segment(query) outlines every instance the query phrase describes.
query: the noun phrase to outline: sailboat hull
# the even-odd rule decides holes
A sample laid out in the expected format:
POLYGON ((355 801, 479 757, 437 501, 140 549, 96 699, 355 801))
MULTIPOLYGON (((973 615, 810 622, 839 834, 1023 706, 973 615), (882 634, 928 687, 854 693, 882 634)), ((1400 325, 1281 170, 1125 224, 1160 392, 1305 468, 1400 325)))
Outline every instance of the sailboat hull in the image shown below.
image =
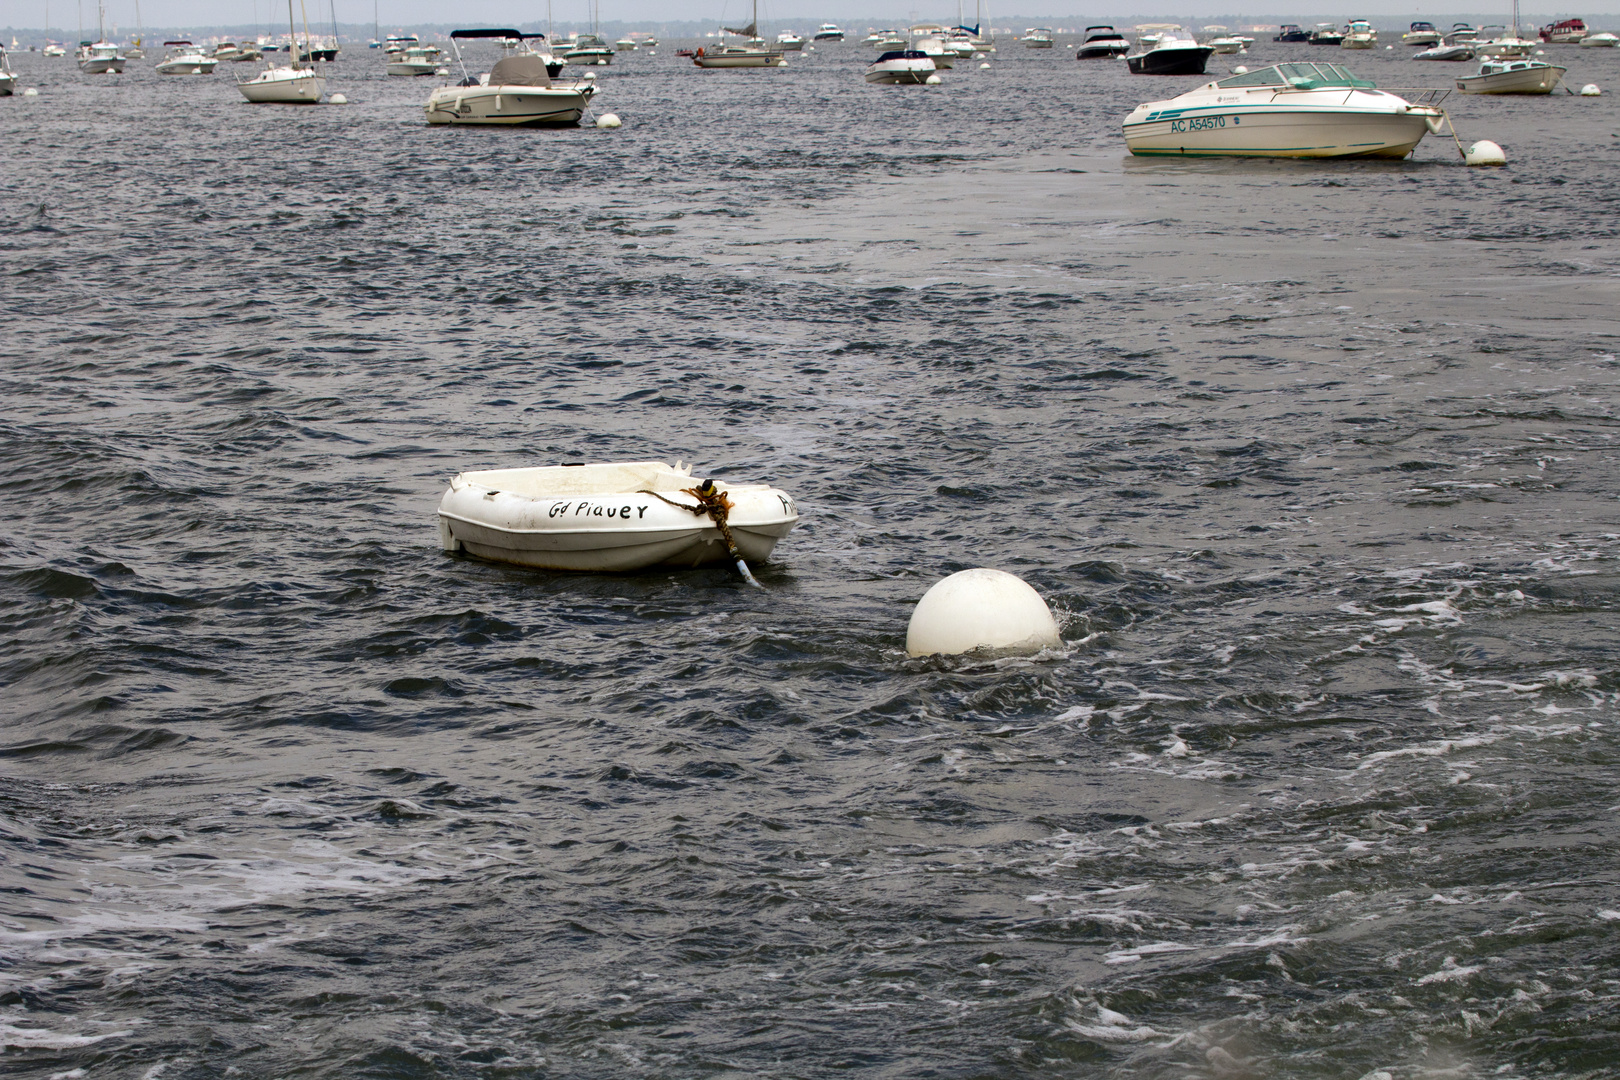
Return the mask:
POLYGON ((238 83, 238 88, 250 103, 318 104, 325 91, 327 80, 310 72, 300 71, 296 77, 282 76, 271 78, 261 77, 251 81, 238 83))
POLYGON ((778 66, 783 59, 783 55, 780 51, 752 50, 739 50, 735 52, 722 52, 711 54, 694 55, 693 61, 696 66, 707 69, 736 68, 761 68, 778 66))

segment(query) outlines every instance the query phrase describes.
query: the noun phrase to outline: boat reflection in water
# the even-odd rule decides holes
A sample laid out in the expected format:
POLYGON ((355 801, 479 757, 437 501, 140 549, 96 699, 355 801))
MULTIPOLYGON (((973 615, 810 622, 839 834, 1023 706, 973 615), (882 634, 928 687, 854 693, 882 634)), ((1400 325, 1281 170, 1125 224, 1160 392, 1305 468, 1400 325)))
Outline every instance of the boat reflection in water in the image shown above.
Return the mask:
POLYGON ((1419 105, 1382 90, 1337 64, 1298 62, 1280 64, 1209 83, 1173 99, 1141 104, 1124 120, 1123 129, 1128 148, 1135 155, 1210 155, 1288 157, 1403 157, 1412 151, 1426 132, 1439 131, 1443 114, 1435 106, 1447 91, 1437 91, 1434 103, 1419 105))

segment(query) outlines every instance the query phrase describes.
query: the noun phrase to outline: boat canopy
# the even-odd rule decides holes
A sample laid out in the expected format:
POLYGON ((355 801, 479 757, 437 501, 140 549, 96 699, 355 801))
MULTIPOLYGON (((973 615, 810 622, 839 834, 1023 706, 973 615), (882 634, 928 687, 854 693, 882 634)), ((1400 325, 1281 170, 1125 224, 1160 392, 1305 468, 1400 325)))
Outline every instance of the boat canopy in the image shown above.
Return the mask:
POLYGON ((530 53, 504 57, 495 63, 489 74, 488 86, 512 86, 549 87, 551 83, 544 58, 530 53))
POLYGON ((1344 67, 1332 64, 1307 62, 1290 62, 1271 66, 1218 81, 1216 85, 1223 88, 1259 87, 1274 86, 1308 90, 1340 87, 1347 88, 1374 89, 1377 85, 1369 80, 1360 79, 1344 67))
POLYGON ((498 39, 511 40, 544 39, 544 35, 538 33, 526 34, 514 29, 463 29, 452 31, 451 39, 498 39))
POLYGON ((194 44, 188 40, 170 40, 163 43, 164 47, 189 46, 194 44))
POLYGON ((894 50, 881 53, 875 62, 880 63, 886 61, 900 59, 924 59, 929 58, 928 54, 917 50, 894 50))

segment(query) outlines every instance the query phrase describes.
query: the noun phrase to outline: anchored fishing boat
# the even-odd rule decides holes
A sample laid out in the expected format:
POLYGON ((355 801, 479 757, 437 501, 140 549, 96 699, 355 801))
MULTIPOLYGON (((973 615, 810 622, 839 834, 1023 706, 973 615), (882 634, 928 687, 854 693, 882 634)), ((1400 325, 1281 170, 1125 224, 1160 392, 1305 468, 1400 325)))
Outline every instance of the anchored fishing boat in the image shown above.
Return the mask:
POLYGON ((538 568, 573 571, 626 572, 657 566, 689 567, 732 560, 763 561, 799 520, 795 503, 787 493, 765 484, 739 484, 693 479, 690 466, 657 462, 618 462, 465 472, 454 477, 437 510, 441 547, 487 559, 538 568))

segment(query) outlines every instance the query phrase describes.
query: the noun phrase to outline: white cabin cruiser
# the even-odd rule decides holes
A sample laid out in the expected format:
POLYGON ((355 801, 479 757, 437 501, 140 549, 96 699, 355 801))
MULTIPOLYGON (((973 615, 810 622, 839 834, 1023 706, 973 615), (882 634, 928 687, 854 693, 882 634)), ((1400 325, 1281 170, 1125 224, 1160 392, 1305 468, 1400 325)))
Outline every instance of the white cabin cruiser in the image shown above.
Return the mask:
MULTIPOLYGON (((706 507, 702 487, 689 468, 656 461, 570 465, 467 472, 455 476, 437 511, 441 548, 487 559, 538 568, 571 571, 626 572, 657 566, 689 567, 732 560, 720 524, 706 507)), ((763 561, 798 522, 797 508, 788 493, 764 484, 738 485, 715 481, 712 488, 730 504, 723 517, 739 555, 750 562, 763 561)))
POLYGON ((1502 56, 1483 59, 1477 75, 1456 79, 1456 87, 1460 92, 1470 94, 1550 94, 1568 69, 1520 56, 1502 56))
POLYGON ((433 75, 439 71, 441 65, 438 48, 418 46, 409 46, 402 51, 388 54, 388 59, 385 70, 386 75, 397 77, 412 77, 433 75))
POLYGON ((1480 27, 1479 33, 1482 39, 1474 46, 1477 57, 1529 56, 1541 43, 1537 40, 1531 40, 1520 37, 1516 30, 1510 31, 1505 26, 1495 25, 1480 27))
POLYGON ((1051 49, 1054 45, 1054 32, 1049 28, 1027 28, 1024 36, 1020 39, 1027 49, 1051 49))
POLYGON ((1595 32, 1587 35, 1580 40, 1579 45, 1586 48, 1599 47, 1615 47, 1620 44, 1620 37, 1608 32, 1595 32))
POLYGON ((1353 20, 1348 24, 1343 38, 1339 44, 1342 49, 1366 50, 1376 48, 1378 43, 1378 33, 1367 20, 1353 20))
POLYGON ((864 77, 868 83, 890 85, 920 85, 926 83, 928 78, 935 75, 937 70, 935 58, 919 50, 896 50, 881 54, 866 70, 864 77))
POLYGON ((788 31, 778 34, 776 41, 776 47, 785 51, 803 51, 807 40, 802 36, 788 31))
POLYGON ((845 33, 835 23, 822 23, 815 34, 813 40, 818 42, 823 41, 844 41, 845 33))
POLYGON ((1342 66, 1325 63, 1291 61, 1203 85, 1176 98, 1139 105, 1124 121, 1122 130, 1129 149, 1135 155, 1198 155, 1287 157, 1405 157, 1427 132, 1439 131, 1443 115, 1436 107, 1414 104, 1353 75, 1342 66))
POLYGON ((114 43, 103 41, 81 44, 77 58, 78 65, 82 71, 89 74, 122 73, 128 60, 114 43))
POLYGON ((1204 75, 1206 62, 1214 50, 1210 46, 1200 44, 1177 24, 1141 24, 1136 27, 1138 34, 1137 50, 1125 56, 1130 73, 1135 74, 1166 75, 1204 75))
POLYGON ((1130 43, 1110 25, 1102 24, 1085 27, 1084 38, 1076 53, 1076 59, 1109 59, 1122 57, 1130 51, 1130 43))
POLYGON ((1409 46, 1428 48, 1438 46, 1442 40, 1442 36, 1438 29, 1431 23, 1426 21, 1413 21, 1410 25, 1409 31, 1402 35, 1402 43, 1409 46))
POLYGON ((539 34, 523 34, 513 29, 469 29, 452 31, 451 38, 463 76, 461 83, 436 88, 423 108, 429 124, 520 125, 577 125, 596 91, 594 79, 560 80, 551 77, 546 56, 528 49, 526 42, 545 37, 539 34), (497 60, 487 75, 476 77, 468 75, 460 44, 464 40, 518 41, 523 51, 511 52, 497 60))
POLYGON ((1474 59, 1475 54, 1473 45, 1463 44, 1441 44, 1421 51, 1412 55, 1412 60, 1429 61, 1466 61, 1474 59))
POLYGON ((1230 34, 1228 28, 1222 25, 1210 25, 1203 28, 1210 36, 1206 38, 1204 43, 1210 47, 1215 54, 1229 55, 1238 53, 1245 48, 1245 40, 1230 34))
POLYGON ((159 74, 170 75, 188 75, 211 74, 219 62, 216 58, 207 54, 199 47, 188 41, 182 40, 165 41, 166 57, 156 65, 155 69, 159 74))

